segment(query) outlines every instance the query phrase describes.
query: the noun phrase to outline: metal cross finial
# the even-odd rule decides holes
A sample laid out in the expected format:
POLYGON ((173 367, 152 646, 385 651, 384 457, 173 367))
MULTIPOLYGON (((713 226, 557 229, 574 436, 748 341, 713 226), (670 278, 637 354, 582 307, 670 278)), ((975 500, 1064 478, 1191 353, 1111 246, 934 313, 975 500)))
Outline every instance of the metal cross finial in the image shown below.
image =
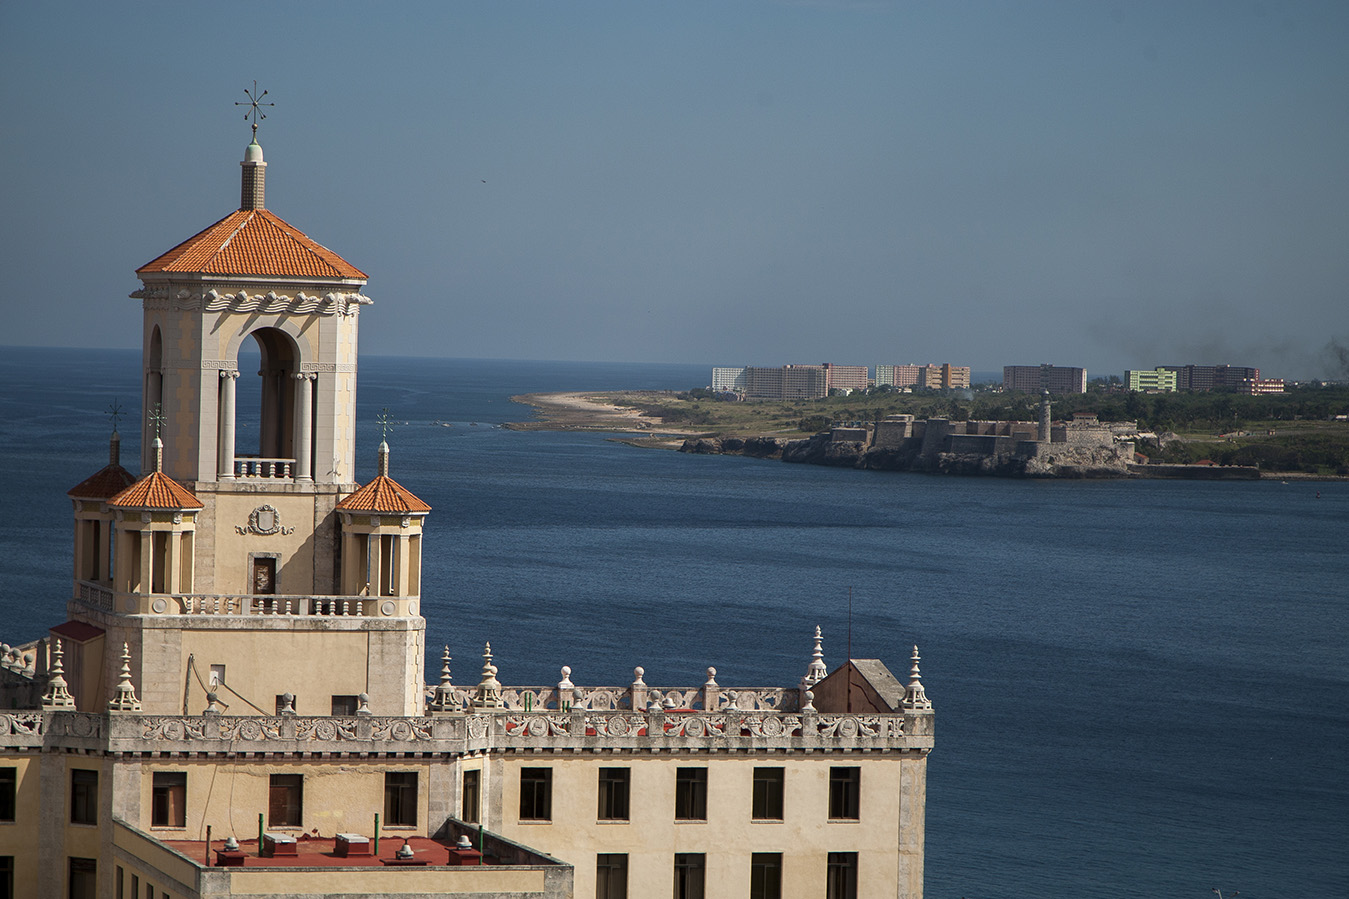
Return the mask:
POLYGON ((162 410, 162 405, 156 402, 149 414, 148 421, 154 428, 154 435, 157 440, 161 435, 161 429, 166 422, 166 418, 162 410))
POLYGON ((122 408, 119 402, 115 400, 107 407, 106 413, 110 416, 113 432, 117 431, 118 422, 122 414, 122 408))
POLYGON ((381 428, 381 438, 383 442, 387 442, 387 437, 389 433, 393 428, 393 424, 390 420, 388 407, 384 407, 382 411, 377 415, 376 419, 381 428))
POLYGON ((265 89, 258 95, 256 79, 254 80, 252 90, 244 89, 245 94, 249 98, 247 102, 236 101, 234 105, 249 107, 244 116, 245 120, 252 119, 252 131, 255 139, 259 120, 266 119, 266 114, 259 108, 264 106, 275 107, 275 102, 264 103, 260 101, 269 93, 265 89))

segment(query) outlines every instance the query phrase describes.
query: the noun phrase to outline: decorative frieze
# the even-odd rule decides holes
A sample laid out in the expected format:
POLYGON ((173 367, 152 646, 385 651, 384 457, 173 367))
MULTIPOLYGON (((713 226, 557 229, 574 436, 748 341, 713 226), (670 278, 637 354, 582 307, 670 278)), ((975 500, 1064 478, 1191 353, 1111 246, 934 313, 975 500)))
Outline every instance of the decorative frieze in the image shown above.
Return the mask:
POLYGON ((242 289, 232 294, 224 294, 213 288, 204 292, 181 289, 171 295, 167 287, 145 287, 131 293, 129 297, 143 300, 144 308, 194 312, 234 312, 267 315, 356 315, 359 306, 373 304, 371 299, 357 292, 330 292, 322 296, 310 296, 301 291, 291 295, 269 291, 265 294, 251 294, 242 289))

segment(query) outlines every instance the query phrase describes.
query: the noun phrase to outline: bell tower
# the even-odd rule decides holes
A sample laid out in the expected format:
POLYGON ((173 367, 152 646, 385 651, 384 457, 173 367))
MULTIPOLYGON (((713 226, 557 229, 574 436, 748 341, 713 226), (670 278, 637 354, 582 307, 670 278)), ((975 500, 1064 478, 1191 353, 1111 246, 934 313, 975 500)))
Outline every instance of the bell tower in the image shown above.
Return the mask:
POLYGON ((128 646, 129 679, 147 714, 198 714, 208 708, 228 714, 338 715, 359 707, 377 715, 417 715, 423 706, 424 619, 419 614, 422 525, 430 507, 389 477, 385 446, 378 476, 363 488, 356 480, 354 450, 358 327, 366 274, 266 208, 266 166, 255 123, 241 163, 240 208, 137 269, 143 313, 143 446, 139 479, 118 468, 115 441, 111 466, 71 491, 76 517, 75 584, 68 610, 75 623, 67 652, 71 667, 86 673, 77 692, 81 707, 108 703, 124 659, 104 648, 128 646))

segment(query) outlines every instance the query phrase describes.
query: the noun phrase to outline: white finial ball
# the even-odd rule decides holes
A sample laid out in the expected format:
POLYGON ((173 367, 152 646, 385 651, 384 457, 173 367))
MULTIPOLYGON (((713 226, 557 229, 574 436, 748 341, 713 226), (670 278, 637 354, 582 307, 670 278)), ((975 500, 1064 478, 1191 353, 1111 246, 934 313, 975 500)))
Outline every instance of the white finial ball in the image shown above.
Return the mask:
POLYGON ((563 666, 560 670, 564 678, 569 678, 571 671, 570 666, 563 666))
POLYGON ((639 680, 643 678, 644 674, 644 667, 638 666, 634 668, 634 672, 635 678, 639 680))
POLYGON ((709 678, 714 678, 717 673, 715 667, 707 667, 707 674, 709 678))

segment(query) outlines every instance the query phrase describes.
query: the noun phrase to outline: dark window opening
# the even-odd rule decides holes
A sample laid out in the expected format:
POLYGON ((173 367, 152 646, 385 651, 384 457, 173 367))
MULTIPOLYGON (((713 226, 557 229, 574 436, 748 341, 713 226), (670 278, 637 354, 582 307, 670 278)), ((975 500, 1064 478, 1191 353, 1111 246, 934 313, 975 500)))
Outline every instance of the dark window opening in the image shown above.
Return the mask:
POLYGON ((98 772, 95 770, 71 769, 71 800, 70 819, 71 823, 92 825, 97 824, 98 794, 98 772))
POLYGON ((97 868, 95 859, 70 857, 69 862, 68 891, 69 899, 96 899, 97 893, 97 868))
POLYGON ((333 695, 331 698, 331 714, 334 716, 346 716, 348 717, 356 715, 359 704, 358 697, 354 695, 333 695))
POLYGON ((860 797, 860 767, 833 767, 830 772, 829 818, 855 820, 859 819, 860 797))
POLYGON ((185 828, 186 772, 157 772, 153 774, 152 799, 152 826, 185 828))
POLYGON ((675 820, 706 820, 707 780, 707 768, 679 768, 676 773, 675 820))
POLYGON ((479 823, 480 817, 480 784, 481 772, 477 770, 468 770, 463 772, 461 811, 461 819, 467 823, 479 823))
POLYGON ((751 864, 750 899, 781 899, 782 853, 752 853, 751 864))
POLYGON ((520 820, 551 821, 551 768, 522 768, 520 782, 520 820))
POLYGON ((598 816, 599 820, 618 821, 625 821, 629 819, 630 775, 630 768, 600 768, 599 772, 598 787, 598 816))
POLYGON ((303 805, 303 775, 295 774, 274 774, 270 776, 268 824, 273 827, 302 827, 303 805))
POLYGON ((784 768, 755 768, 753 773, 752 818, 756 820, 783 820, 785 773, 784 768))
POLYGON ((627 854, 598 854, 596 866, 596 899, 627 899, 628 859, 627 854))
POLYGON ((674 899, 704 899, 705 885, 705 854, 679 853, 674 856, 674 899))
POLYGON ((417 822, 418 776, 416 772, 387 772, 385 776, 385 823, 390 826, 415 826, 417 822))
POLYGON ((11 822, 15 820, 16 813, 17 769, 13 768, 0 768, 0 821, 11 822))
MULTIPOLYGON (((12 856, 0 856, 0 899, 14 899, 14 860, 12 856)), ((121 899, 120 886, 119 881, 118 899, 121 899)))
POLYGON ((858 885, 857 852, 832 852, 828 854, 827 869, 827 882, 826 899, 856 899, 858 885))

